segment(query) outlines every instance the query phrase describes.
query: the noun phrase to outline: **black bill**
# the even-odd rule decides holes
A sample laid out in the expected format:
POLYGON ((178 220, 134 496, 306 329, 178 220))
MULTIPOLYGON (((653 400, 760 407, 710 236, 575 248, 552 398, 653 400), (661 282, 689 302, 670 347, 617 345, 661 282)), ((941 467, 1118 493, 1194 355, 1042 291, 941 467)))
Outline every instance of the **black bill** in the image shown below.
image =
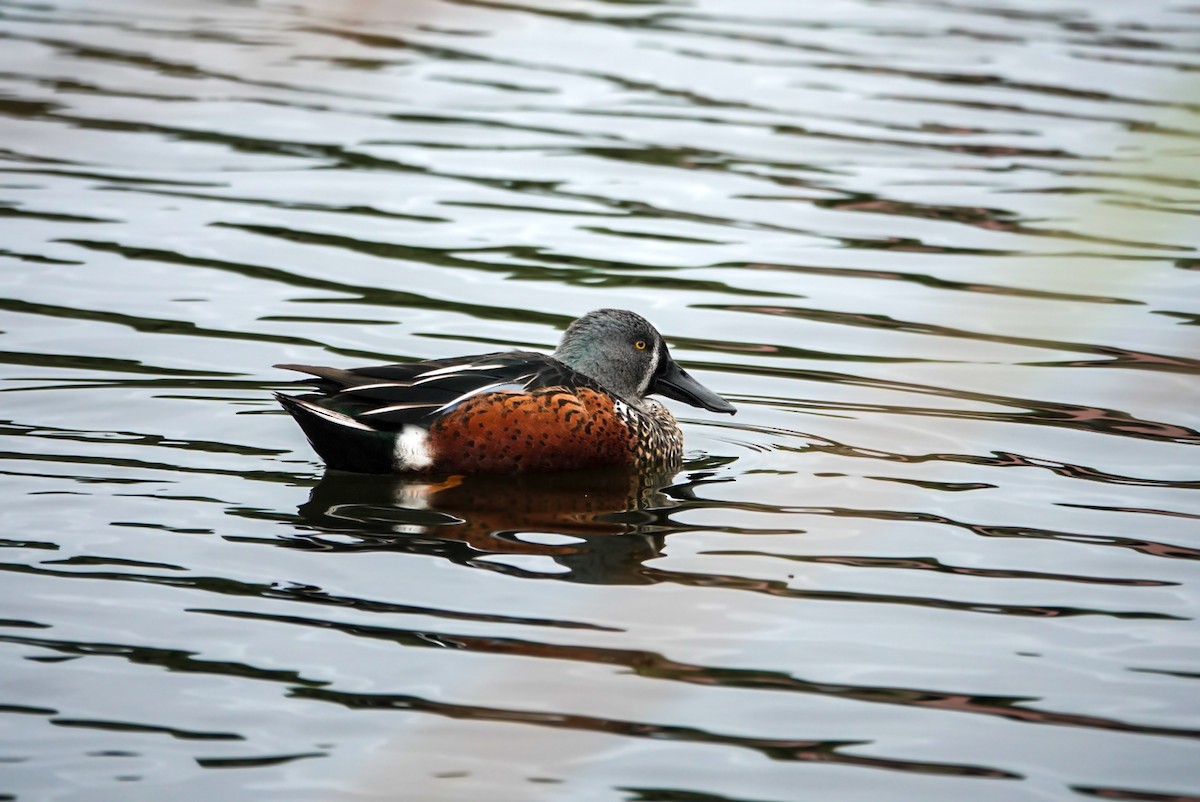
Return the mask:
POLYGON ((668 356, 664 366, 659 372, 649 389, 649 393, 656 393, 690 405, 707 409, 714 412, 736 414, 736 408, 722 397, 705 387, 694 379, 668 356))

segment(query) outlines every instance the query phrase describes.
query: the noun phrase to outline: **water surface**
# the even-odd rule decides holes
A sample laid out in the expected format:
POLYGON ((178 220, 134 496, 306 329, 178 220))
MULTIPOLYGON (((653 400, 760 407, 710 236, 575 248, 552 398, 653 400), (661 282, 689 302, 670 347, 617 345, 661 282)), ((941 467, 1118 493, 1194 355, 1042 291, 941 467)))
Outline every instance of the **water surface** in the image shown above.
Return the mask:
POLYGON ((1185 2, 766 0, 414 0, 407 2, 0 1, 0 478, 5 504, 0 532, 0 798, 24 800, 629 800, 633 802, 1200 800, 1200 495, 1200 227, 1200 9, 1185 2), (740 407, 735 419, 679 406, 689 457, 678 475, 467 479, 326 476, 296 426, 270 399, 284 361, 347 366, 513 348, 551 349, 572 318, 605 305, 638 310, 658 325, 687 369, 740 407))

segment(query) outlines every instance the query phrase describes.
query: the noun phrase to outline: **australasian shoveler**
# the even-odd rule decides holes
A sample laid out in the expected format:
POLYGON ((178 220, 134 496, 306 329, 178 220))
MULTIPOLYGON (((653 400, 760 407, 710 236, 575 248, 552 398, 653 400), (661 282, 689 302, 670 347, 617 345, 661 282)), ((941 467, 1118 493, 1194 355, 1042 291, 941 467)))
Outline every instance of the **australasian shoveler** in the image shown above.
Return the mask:
POLYGON ((671 357, 660 333, 643 317, 625 310, 601 309, 572 322, 553 355, 515 351, 346 370, 327 367, 287 364, 276 366, 312 375, 305 381, 318 392, 300 396, 274 395, 302 428, 313 447, 330 468, 359 472, 498 473, 565 470, 609 466, 673 466, 682 460, 682 434, 672 414, 649 394, 657 394, 712 411, 733 414, 736 408, 687 374, 671 357))

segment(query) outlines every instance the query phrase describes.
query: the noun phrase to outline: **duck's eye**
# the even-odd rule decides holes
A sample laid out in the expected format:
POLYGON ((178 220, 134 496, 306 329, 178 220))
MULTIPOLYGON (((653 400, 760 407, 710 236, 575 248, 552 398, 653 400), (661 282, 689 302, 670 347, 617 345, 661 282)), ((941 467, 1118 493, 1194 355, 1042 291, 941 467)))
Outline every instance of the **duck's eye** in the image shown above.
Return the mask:
POLYGON ((639 340, 634 343, 636 349, 641 350, 645 350, 647 344, 645 340, 639 340))

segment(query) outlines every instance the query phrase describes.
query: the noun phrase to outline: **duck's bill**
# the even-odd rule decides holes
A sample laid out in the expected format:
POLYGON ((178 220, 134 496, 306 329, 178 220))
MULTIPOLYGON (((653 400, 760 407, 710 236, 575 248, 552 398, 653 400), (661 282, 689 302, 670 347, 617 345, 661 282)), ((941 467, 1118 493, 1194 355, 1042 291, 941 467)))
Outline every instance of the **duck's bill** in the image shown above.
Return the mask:
POLYGON ((656 378, 650 391, 690 405, 707 409, 713 412, 735 414, 737 409, 723 398, 698 382, 672 360, 668 364, 665 370, 656 378))

